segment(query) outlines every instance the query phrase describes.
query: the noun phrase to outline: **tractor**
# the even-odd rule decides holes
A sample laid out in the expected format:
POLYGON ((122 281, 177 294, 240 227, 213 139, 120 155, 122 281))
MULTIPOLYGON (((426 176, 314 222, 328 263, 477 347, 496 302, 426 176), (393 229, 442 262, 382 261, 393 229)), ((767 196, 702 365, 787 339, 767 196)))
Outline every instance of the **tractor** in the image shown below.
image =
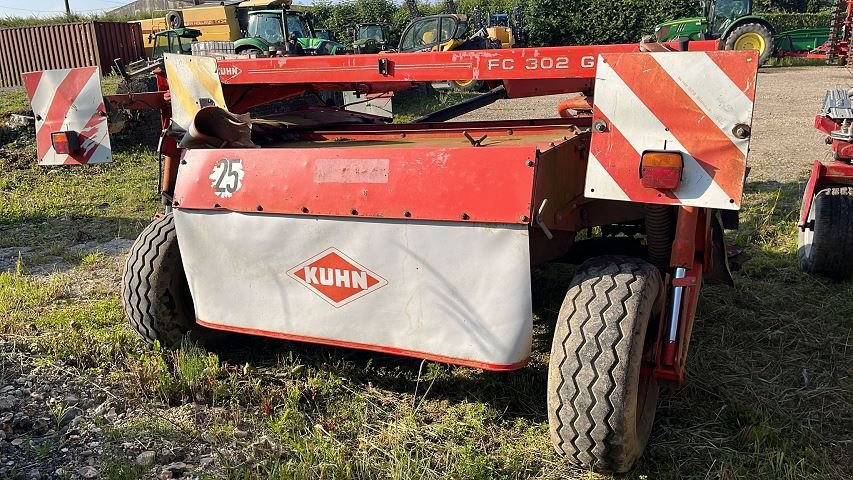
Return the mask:
POLYGON ((390 28, 388 24, 384 23, 361 23, 356 25, 355 30, 354 40, 352 44, 353 53, 360 54, 377 53, 388 49, 390 37, 390 28))
POLYGON ((191 45, 202 35, 202 31, 192 28, 176 28, 178 29, 167 30, 158 32, 152 35, 152 41, 153 47, 152 58, 157 59, 162 58, 165 53, 190 54, 192 53, 191 45))
POLYGON ((257 56, 274 49, 283 49, 292 55, 331 55, 344 53, 344 47, 339 43, 317 37, 311 24, 309 16, 297 11, 291 10, 276 9, 272 10, 258 10, 249 12, 246 37, 234 42, 235 53, 240 54, 257 56))
POLYGON ((768 20, 752 13, 752 0, 701 0, 704 17, 681 18, 660 24, 655 27, 655 38, 658 43, 677 40, 719 39, 721 49, 730 50, 754 50, 759 52, 759 60, 762 65, 774 54, 775 45, 774 38, 775 30, 768 20))
POLYGON ((315 38, 326 40, 334 41, 334 35, 331 29, 325 28, 315 29, 315 38))

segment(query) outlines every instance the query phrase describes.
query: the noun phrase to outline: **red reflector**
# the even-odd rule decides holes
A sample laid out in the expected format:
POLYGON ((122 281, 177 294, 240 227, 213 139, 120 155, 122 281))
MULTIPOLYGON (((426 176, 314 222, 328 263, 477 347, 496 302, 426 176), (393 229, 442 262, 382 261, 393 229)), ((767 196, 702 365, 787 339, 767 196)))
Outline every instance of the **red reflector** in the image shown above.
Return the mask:
POLYGON ((644 152, 641 158, 640 169, 639 173, 642 187, 666 190, 672 190, 677 188, 681 180, 683 168, 683 158, 681 152, 644 152))
POLYGON ((51 133, 52 146, 57 154, 72 154, 77 152, 80 148, 78 136, 77 132, 71 131, 66 131, 64 132, 55 132, 51 133))

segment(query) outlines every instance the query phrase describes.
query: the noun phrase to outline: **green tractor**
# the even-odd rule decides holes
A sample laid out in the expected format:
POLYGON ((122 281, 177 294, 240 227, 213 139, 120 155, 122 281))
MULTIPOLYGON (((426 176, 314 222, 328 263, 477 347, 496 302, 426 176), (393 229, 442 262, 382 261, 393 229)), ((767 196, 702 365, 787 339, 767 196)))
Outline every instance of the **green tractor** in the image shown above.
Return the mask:
POLYGON ((319 39, 335 41, 334 35, 331 29, 322 28, 320 29, 315 29, 315 37, 319 39))
POLYGON ((305 14, 293 10, 274 9, 270 10, 258 10, 248 12, 247 36, 234 42, 235 54, 252 54, 259 55, 273 48, 277 49, 281 48, 291 55, 331 55, 344 53, 344 46, 336 42, 317 37, 309 19, 305 14))
POLYGON ((192 43, 196 41, 202 34, 200 30, 189 28, 179 28, 175 29, 161 31, 152 35, 153 51, 152 58, 157 59, 162 57, 164 53, 192 54, 192 43))
POLYGON ((355 38, 352 47, 353 53, 360 54, 377 53, 388 49, 390 34, 390 29, 388 24, 382 23, 362 23, 355 26, 355 38))
POLYGON ((759 52, 759 61, 761 65, 773 54, 775 47, 774 36, 775 30, 768 20, 763 17, 752 14, 752 0, 701 0, 704 17, 685 18, 673 20, 655 26, 655 39, 659 42, 664 42, 682 39, 698 40, 707 39, 720 39, 721 48, 728 50, 755 50, 759 52))

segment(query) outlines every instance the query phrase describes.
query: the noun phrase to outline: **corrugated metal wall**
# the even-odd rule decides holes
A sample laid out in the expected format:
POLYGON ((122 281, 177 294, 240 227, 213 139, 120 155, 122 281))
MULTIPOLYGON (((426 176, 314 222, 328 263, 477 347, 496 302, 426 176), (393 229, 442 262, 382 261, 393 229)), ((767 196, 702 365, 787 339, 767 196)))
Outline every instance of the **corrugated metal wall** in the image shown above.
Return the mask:
POLYGON ((0 29, 0 87, 5 87, 21 85, 20 73, 31 71, 89 66, 100 66, 103 74, 108 74, 111 70, 114 58, 122 58, 126 64, 144 57, 140 25, 133 23, 105 22, 88 22, 53 25, 0 29))

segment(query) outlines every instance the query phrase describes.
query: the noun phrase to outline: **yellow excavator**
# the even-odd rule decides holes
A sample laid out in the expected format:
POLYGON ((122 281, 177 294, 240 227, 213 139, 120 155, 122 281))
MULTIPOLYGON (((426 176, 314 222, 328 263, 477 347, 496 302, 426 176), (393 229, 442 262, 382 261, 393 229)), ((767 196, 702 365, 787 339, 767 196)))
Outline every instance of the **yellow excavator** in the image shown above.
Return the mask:
MULTIPOLYGON (((446 13, 421 17, 414 0, 406 0, 412 20, 402 32, 398 51, 403 52, 474 50, 496 48, 514 48, 524 46, 523 19, 520 7, 514 8, 514 19, 510 22, 510 15, 506 13, 494 13, 488 16, 488 23, 484 23, 479 8, 475 8, 470 22, 467 16, 456 12, 455 0, 447 0, 446 13)), ((479 91, 485 86, 481 80, 448 80, 451 88, 464 91, 479 91)))

